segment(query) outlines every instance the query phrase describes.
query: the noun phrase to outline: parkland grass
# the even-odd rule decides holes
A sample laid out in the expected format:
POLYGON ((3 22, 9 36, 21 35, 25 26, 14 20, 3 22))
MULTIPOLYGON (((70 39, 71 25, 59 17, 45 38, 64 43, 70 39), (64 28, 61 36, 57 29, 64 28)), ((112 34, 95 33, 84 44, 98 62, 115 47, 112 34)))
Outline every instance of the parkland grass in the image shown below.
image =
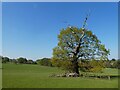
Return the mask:
MULTIPOLYGON (((3 64, 3 68, 2 70, 3 78, 2 76, 3 81, 2 82, 3 88, 118 88, 118 78, 114 78, 110 80, 106 79, 100 79, 84 77, 75 77, 77 78, 69 77, 49 77, 49 75, 53 74, 57 74, 64 73, 64 71, 58 68, 54 67, 49 67, 37 65, 20 64, 17 65, 15 64, 3 64)), ((106 74, 118 74, 118 70, 116 69, 105 69, 104 72, 106 74)))

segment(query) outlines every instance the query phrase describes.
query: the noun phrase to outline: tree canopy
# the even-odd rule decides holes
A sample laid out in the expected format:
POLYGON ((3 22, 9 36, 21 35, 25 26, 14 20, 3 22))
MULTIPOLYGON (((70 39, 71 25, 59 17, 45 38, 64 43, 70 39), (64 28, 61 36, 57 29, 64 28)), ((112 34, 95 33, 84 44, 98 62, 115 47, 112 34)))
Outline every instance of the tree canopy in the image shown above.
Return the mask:
POLYGON ((109 53, 110 53, 109 49, 107 49, 106 50, 105 45, 101 44, 101 42, 97 37, 96 35, 92 33, 92 31, 84 29, 85 28, 69 27, 65 28, 67 29, 62 29, 59 35, 58 36, 58 40, 59 40, 58 44, 59 45, 54 48, 53 49, 53 64, 55 64, 61 66, 62 66, 62 63, 67 61, 67 62, 71 63, 67 66, 70 66, 71 69, 69 69, 73 72, 75 72, 79 74, 78 67, 78 61, 79 59, 86 60, 100 59, 105 60, 109 58, 107 58, 109 53))

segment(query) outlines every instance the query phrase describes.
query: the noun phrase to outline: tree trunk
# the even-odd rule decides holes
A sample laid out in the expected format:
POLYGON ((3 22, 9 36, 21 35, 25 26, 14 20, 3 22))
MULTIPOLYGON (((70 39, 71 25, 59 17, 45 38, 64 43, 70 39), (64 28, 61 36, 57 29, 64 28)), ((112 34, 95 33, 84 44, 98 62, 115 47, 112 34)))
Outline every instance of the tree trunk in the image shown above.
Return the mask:
POLYGON ((79 76, 79 69, 78 62, 76 60, 72 61, 72 63, 73 67, 72 65, 72 71, 73 73, 77 73, 79 76))

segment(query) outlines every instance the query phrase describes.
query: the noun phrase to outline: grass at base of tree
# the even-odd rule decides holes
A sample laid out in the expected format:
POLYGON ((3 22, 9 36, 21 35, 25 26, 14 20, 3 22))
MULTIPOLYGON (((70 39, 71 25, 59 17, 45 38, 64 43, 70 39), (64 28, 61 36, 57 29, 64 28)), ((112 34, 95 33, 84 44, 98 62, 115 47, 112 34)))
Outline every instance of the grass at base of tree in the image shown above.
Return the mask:
MULTIPOLYGON (((74 78, 70 77, 64 78, 66 77, 49 77, 49 75, 54 74, 64 73, 64 71, 55 67, 48 67, 36 65, 32 65, 18 64, 19 65, 11 64, 3 64, 3 88, 118 88, 118 79, 116 78, 110 80, 104 79, 87 78, 80 77, 74 78)), ((117 71, 113 72, 116 73, 116 72, 117 71)))

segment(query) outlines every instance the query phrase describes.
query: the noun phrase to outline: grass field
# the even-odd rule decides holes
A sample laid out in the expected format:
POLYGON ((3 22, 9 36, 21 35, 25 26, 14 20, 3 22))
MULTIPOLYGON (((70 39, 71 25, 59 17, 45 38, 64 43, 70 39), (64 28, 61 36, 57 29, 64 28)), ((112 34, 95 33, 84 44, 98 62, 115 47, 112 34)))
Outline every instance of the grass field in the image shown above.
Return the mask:
MULTIPOLYGON (((83 77, 79 77, 75 78, 70 77, 64 78, 66 77, 50 77, 48 76, 54 73, 58 73, 57 74, 65 72, 60 69, 53 67, 48 67, 36 65, 28 65, 22 64, 24 65, 7 64, 3 64, 3 84, 3 88, 118 88, 118 78, 110 79, 112 80, 104 79, 99 79, 83 77)), ((117 74, 118 70, 116 69, 107 69, 103 72, 106 74, 109 73, 113 74, 117 74)))

